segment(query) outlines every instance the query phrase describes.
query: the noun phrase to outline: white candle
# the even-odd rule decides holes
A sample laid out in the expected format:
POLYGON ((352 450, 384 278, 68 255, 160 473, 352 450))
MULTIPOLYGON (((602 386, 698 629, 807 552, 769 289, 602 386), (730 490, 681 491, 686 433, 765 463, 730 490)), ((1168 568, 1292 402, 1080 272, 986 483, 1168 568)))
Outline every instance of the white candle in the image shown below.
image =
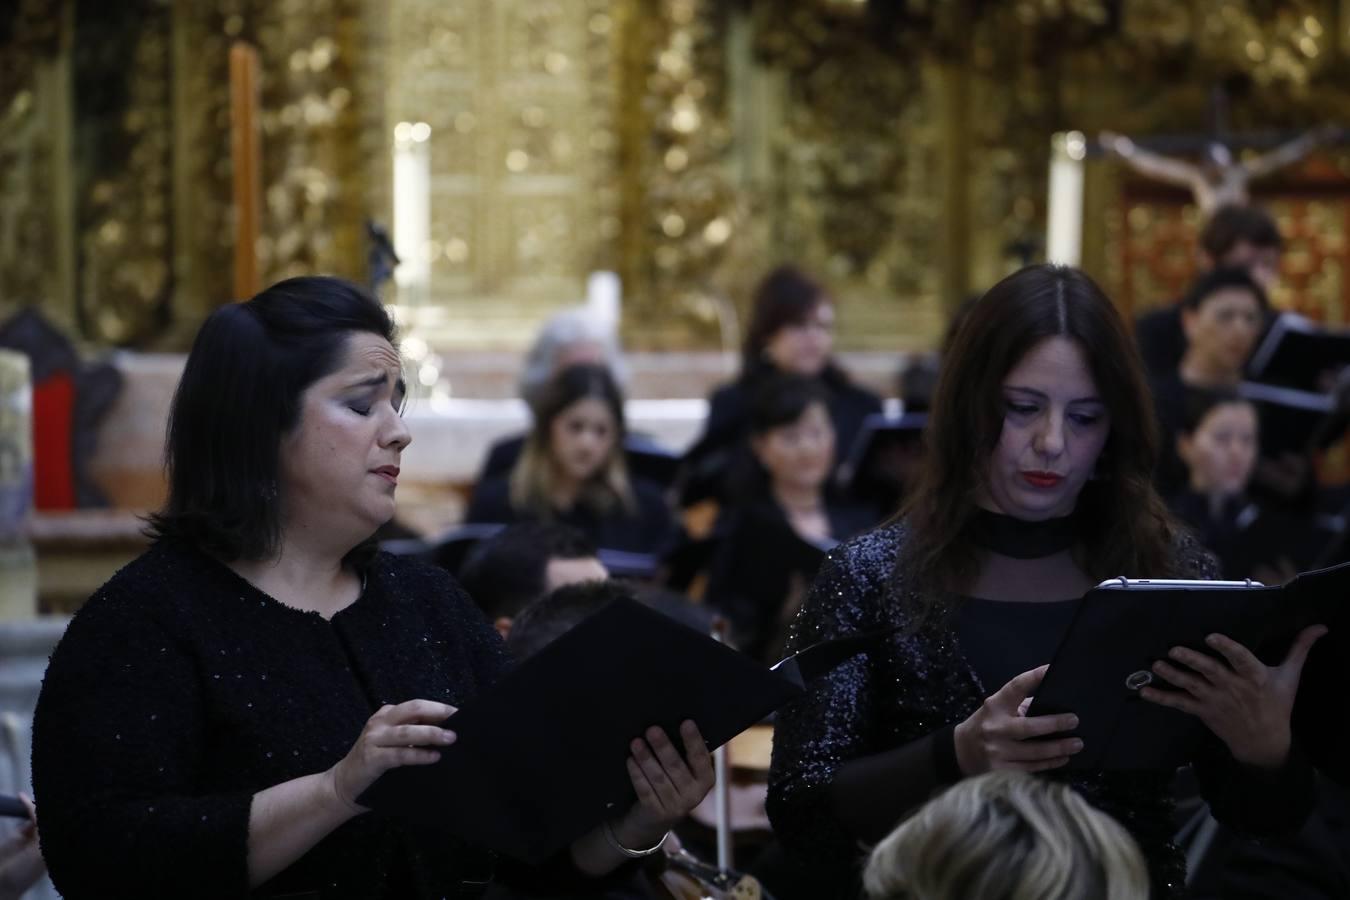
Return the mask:
POLYGON ((1083 185, 1084 181, 1083 163, 1086 153, 1086 141, 1082 133, 1077 131, 1053 135, 1049 179, 1049 194, 1047 208, 1047 261, 1076 266, 1081 262, 1083 185))
POLYGON ((430 186, 430 126, 423 122, 413 123, 403 122, 396 125, 393 155, 393 184, 394 246, 400 261, 393 274, 399 289, 399 305, 420 305, 426 303, 430 282, 431 261, 428 249, 431 235, 430 186))
POLYGON ((621 304, 622 290, 621 281, 617 273, 603 270, 590 273, 587 284, 586 305, 591 313, 611 328, 617 330, 621 317, 621 304))

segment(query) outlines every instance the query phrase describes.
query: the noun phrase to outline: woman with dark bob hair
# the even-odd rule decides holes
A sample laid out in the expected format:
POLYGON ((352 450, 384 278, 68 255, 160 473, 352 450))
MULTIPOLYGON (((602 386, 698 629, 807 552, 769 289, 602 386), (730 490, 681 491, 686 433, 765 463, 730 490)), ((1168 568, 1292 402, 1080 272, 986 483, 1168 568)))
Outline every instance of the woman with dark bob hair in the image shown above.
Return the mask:
POLYGON ((536 390, 532 403, 533 423, 521 454, 508 476, 487 477, 476 485, 465 519, 470 522, 511 523, 522 521, 560 522, 581 531, 600 549, 655 555, 663 550, 674 534, 674 522, 659 485, 629 473, 624 449, 625 429, 623 396, 607 366, 577 365, 565 368, 536 390))
POLYGON ((832 357, 835 307, 825 287, 794 266, 783 264, 766 275, 755 290, 743 348, 740 374, 734 381, 718 388, 709 399, 709 413, 703 434, 686 455, 683 465, 682 502, 688 504, 710 497, 726 500, 731 486, 741 481, 754 468, 748 442, 752 400, 761 382, 787 373, 817 379, 827 395, 828 408, 836 436, 836 464, 850 449, 868 415, 881 412, 881 401, 875 394, 852 383, 832 357))
POLYGON ((391 320, 379 303, 351 284, 331 278, 295 278, 211 314, 195 340, 173 403, 168 433, 169 499, 151 523, 154 546, 107 582, 76 615, 48 667, 35 718, 33 764, 43 847, 54 883, 66 898, 215 898, 261 896, 332 898, 429 898, 474 896, 498 875, 550 885, 591 884, 647 848, 706 794, 712 779, 708 753, 692 722, 680 729, 688 764, 659 728, 634 741, 627 766, 640 802, 537 870, 513 869, 450 833, 365 814, 357 799, 381 773, 400 766, 431 764, 455 738, 453 712, 500 677, 508 663, 500 639, 453 580, 436 569, 376 552, 370 536, 393 515, 400 455, 411 439, 401 417, 404 386, 391 320))
MULTIPOLYGON (((1111 575, 1211 578, 1214 560, 1174 524, 1150 484, 1158 444, 1140 361, 1115 308, 1088 277, 1074 269, 1044 265, 1026 268, 1000 282, 975 304, 958 333, 939 380, 928 426, 929 453, 917 488, 893 522, 841 545, 828 557, 793 628, 792 647, 851 634, 898 629, 880 648, 857 657, 815 683, 777 718, 768 810, 779 836, 845 897, 856 891, 857 841, 875 842, 938 788, 986 771, 1013 768, 1063 779, 1132 832, 1149 863, 1156 897, 1178 897, 1184 885, 1184 859, 1171 842, 1170 771, 1056 773, 1081 747, 1073 715, 1027 717, 1024 710, 1083 593, 1111 575)), ((1180 647, 1171 657, 1196 671, 1190 676, 1160 661, 1157 672, 1184 692, 1144 689, 1144 698, 1197 715, 1214 736, 1194 765, 1216 818, 1250 833, 1296 830, 1312 805, 1312 770, 1291 744, 1290 713, 1304 657, 1323 630, 1315 626, 1301 633, 1284 664, 1271 669, 1226 637, 1212 643, 1227 665, 1180 647)))

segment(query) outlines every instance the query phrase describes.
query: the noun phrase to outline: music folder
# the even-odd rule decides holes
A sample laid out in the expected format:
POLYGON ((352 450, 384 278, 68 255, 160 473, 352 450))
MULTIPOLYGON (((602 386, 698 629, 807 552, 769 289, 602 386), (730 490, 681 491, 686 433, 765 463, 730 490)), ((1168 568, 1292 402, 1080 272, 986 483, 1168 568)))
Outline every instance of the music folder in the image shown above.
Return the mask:
POLYGON ((446 723, 458 736, 434 765, 400 767, 384 774, 358 800, 378 813, 445 828, 474 843, 531 864, 545 860, 611 816, 620 814, 635 800, 625 764, 631 741, 653 725, 662 727, 682 751, 679 726, 686 718, 695 721, 709 746, 715 748, 761 720, 802 691, 797 663, 778 673, 699 632, 632 601, 620 600, 607 606, 534 655, 456 712, 446 723))
POLYGON ((1154 661, 1168 659, 1169 649, 1182 645, 1217 657, 1203 640, 1212 633, 1224 634, 1249 648, 1269 666, 1282 661, 1298 631, 1311 624, 1325 624, 1330 631, 1315 644, 1303 672, 1293 718, 1294 738, 1319 768, 1341 781, 1350 767, 1350 736, 1343 712, 1350 648, 1350 623, 1345 614, 1345 600, 1350 591, 1350 564, 1301 574, 1283 587, 1267 587, 1253 583, 1157 582, 1116 579, 1086 593, 1026 714, 1031 716, 1068 712, 1076 713, 1084 749, 1070 759, 1067 768, 1085 770, 1134 769, 1173 769, 1190 763, 1208 733, 1197 717, 1143 700, 1138 693, 1142 687, 1173 688, 1150 671, 1154 661))
POLYGON ((1297 314, 1286 312, 1280 314, 1257 346, 1247 365, 1248 376, 1251 380, 1278 384, 1312 392, 1324 390, 1325 386, 1319 383, 1324 373, 1336 371, 1350 363, 1350 330, 1329 328, 1297 314))
POLYGON ((909 412, 904 414, 872 413, 865 418, 857 435, 840 464, 836 477, 841 487, 851 488, 855 482, 867 473, 872 460, 882 447, 892 442, 919 440, 927 423, 928 412, 909 412))
POLYGON ((1260 426, 1260 448, 1263 456, 1272 457, 1285 452, 1304 453, 1312 449, 1321 428, 1334 411, 1335 404, 1331 394, 1316 393, 1254 382, 1241 382, 1237 389, 1238 395, 1256 405, 1260 426))

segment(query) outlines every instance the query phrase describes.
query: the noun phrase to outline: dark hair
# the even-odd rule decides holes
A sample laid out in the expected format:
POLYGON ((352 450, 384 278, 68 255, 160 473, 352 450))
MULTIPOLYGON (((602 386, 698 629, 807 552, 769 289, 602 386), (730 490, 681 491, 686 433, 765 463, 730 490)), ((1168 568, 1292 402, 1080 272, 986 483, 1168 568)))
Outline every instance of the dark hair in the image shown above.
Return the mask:
POLYGON ((1183 417, 1179 433, 1184 434, 1193 434, 1213 410, 1220 406, 1229 405, 1242 405, 1256 409, 1252 401, 1240 395, 1237 391, 1229 389, 1191 389, 1187 388, 1183 409, 1183 417))
POLYGON ((818 379, 798 374, 777 374, 756 383, 751 397, 750 412, 750 435, 761 435, 773 429, 796 422, 812 404, 821 404, 828 413, 830 397, 826 389, 818 379))
POLYGON ((710 631, 714 616, 706 607, 695 604, 683 595, 658 587, 611 579, 565 585, 531 603, 514 619, 507 641, 508 648, 518 661, 528 658, 613 602, 620 600, 635 601, 705 635, 710 631))
POLYGON ((613 602, 620 599, 637 600, 634 590, 622 582, 611 580, 565 585, 527 606, 513 622, 506 645, 518 661, 533 655, 585 620, 613 602))
POLYGON ((340 367, 349 335, 364 331, 395 342, 395 325, 381 304, 355 284, 332 277, 297 277, 277 283, 246 302, 220 307, 206 319, 195 339, 173 400, 168 421, 165 462, 170 489, 164 508, 148 518, 150 537, 182 539, 225 561, 266 558, 277 551, 280 534, 279 503, 279 450, 283 436, 298 424, 304 389, 340 367))
POLYGON ((760 362, 762 353, 772 337, 783 328, 805 322, 822 302, 827 302, 827 293, 824 287, 794 266, 783 265, 771 271, 759 284, 754 292, 751 313, 743 348, 743 373, 755 370, 760 362))
POLYGON ((1201 248, 1211 261, 1217 264, 1241 241, 1258 247, 1279 249, 1283 244, 1277 225, 1268 212, 1261 208, 1247 205, 1225 205, 1215 211, 1205 226, 1200 237, 1201 248))
POLYGON ((466 559, 460 578, 462 586, 490 619, 517 616, 522 609, 545 593, 548 563, 554 559, 581 559, 597 556, 597 549, 582 533, 571 527, 557 523, 527 522, 510 525, 474 548, 466 559))
POLYGON ((925 604, 916 617, 916 624, 929 617, 943 591, 958 591, 968 585, 978 567, 978 552, 966 534, 1005 420, 1002 380, 1035 345, 1049 337, 1067 336, 1081 347, 1112 423, 1098 466, 1100 476, 1085 485, 1078 501, 1081 542, 1079 564, 1095 581, 1122 574, 1165 577, 1175 572, 1171 548, 1175 526, 1153 487, 1152 475, 1159 444, 1154 410, 1137 351, 1115 307, 1088 276, 1076 269, 1051 264, 1026 267, 995 285, 971 309, 944 362, 927 426, 928 451, 915 489, 900 514, 910 525, 906 548, 896 567, 916 579, 925 604))
POLYGON ((1269 307, 1268 299, 1264 291, 1245 268, 1230 266, 1220 266, 1200 275, 1192 285, 1182 300, 1183 309, 1198 310, 1209 297, 1219 291, 1228 288, 1241 288, 1253 293, 1263 314, 1269 307))
POLYGON ((552 422, 569 407, 583 399, 596 399, 605 404, 615 421, 616 438, 609 462, 582 490, 580 502, 602 515, 619 506, 630 512, 636 511, 636 502, 628 476, 623 445, 625 426, 623 395, 609 370, 601 365, 582 364, 566 367, 540 388, 532 402, 533 424, 520 458, 511 474, 510 493, 512 506, 546 519, 553 515, 551 483, 554 473, 549 459, 552 422))

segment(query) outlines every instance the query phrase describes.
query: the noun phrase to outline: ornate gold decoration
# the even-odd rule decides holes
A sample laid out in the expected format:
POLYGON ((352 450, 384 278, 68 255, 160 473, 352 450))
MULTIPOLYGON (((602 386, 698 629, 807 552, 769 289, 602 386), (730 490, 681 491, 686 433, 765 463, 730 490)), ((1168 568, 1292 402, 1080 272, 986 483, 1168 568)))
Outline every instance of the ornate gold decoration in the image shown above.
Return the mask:
POLYGON ((142 4, 139 16, 119 28, 112 20, 76 21, 75 94, 77 145, 85 151, 77 160, 76 174, 79 258, 78 299, 79 324, 84 335, 101 343, 119 345, 142 343, 156 336, 168 319, 172 256, 171 233, 171 19, 167 3, 142 4), (125 90, 125 105, 104 105, 125 90), (113 71, 125 78, 119 85, 112 76, 113 71))
POLYGON ((385 135, 399 122, 423 122, 430 126, 432 187, 430 244, 423 250, 431 264, 430 307, 413 313, 433 343, 527 341, 543 311, 580 300, 588 271, 617 264, 618 213, 616 108, 615 5, 607 0, 495 0, 396 0, 391 7, 385 135), (477 318, 476 328, 462 327, 477 318))
POLYGON ((630 157, 639 161, 640 178, 631 187, 626 226, 632 231, 623 270, 628 291, 631 335, 646 347, 688 341, 693 333, 715 333, 720 293, 715 282, 717 271, 736 243, 743 214, 725 168, 732 136, 727 118, 724 47, 720 31, 726 5, 709 0, 657 0, 635 4, 627 39, 647 52, 627 71, 627 83, 641 92, 640 125, 627 134, 630 157))
POLYGON ((66 192, 58 188, 58 179, 67 177, 57 156, 62 144, 64 106, 59 78, 52 77, 63 35, 69 26, 70 4, 25 0, 7 11, 8 39, 0 49, 0 309, 12 310, 15 306, 37 304, 62 325, 73 321, 67 282, 53 264, 63 259, 57 251, 62 228, 68 225, 57 205, 66 192))

